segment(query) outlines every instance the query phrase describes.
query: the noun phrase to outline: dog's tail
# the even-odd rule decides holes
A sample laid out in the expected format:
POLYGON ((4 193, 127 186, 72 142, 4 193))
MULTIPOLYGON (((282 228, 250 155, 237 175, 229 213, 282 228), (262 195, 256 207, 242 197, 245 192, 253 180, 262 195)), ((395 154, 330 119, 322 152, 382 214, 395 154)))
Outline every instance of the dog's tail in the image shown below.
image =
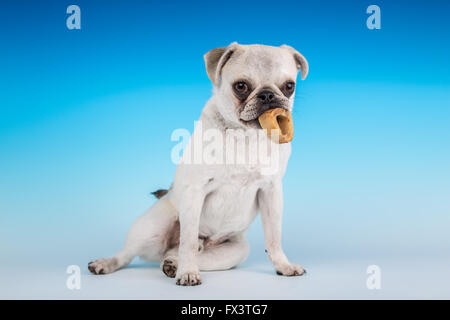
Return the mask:
POLYGON ((153 195, 158 199, 162 198, 164 196, 168 193, 169 190, 165 189, 159 189, 157 190, 153 192, 152 191, 152 195, 153 195))

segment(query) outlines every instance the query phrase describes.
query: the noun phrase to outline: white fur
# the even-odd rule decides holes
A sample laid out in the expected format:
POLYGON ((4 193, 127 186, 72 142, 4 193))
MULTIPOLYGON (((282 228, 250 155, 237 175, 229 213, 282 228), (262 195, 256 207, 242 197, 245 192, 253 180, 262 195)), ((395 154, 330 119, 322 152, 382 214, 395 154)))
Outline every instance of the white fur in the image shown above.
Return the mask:
MULTIPOLYGON (((290 263, 283 252, 281 245, 281 220, 283 207, 282 184, 281 180, 285 172, 291 149, 290 143, 273 146, 279 149, 279 169, 272 175, 263 174, 261 166, 252 164, 214 165, 184 163, 185 153, 176 171, 174 182, 167 195, 160 199, 135 222, 128 233, 124 248, 113 257, 108 259, 100 259, 90 263, 89 269, 96 274, 112 272, 128 264, 136 255, 152 261, 162 261, 162 267, 176 268, 176 284, 195 285, 201 283, 200 270, 222 270, 231 268, 245 260, 249 251, 248 245, 244 235, 257 214, 261 212, 265 238, 265 246, 270 259, 279 273, 285 275, 300 275, 305 272, 300 266, 290 263), (168 240, 178 220, 180 227, 180 239, 179 247, 169 248, 168 240)), ((277 86, 288 78, 297 79, 298 65, 293 56, 293 49, 289 47, 273 47, 258 45, 245 46, 234 43, 222 51, 233 50, 231 58, 218 68, 213 75, 219 83, 215 83, 213 95, 204 108, 200 118, 203 131, 213 128, 224 132, 228 129, 250 129, 239 119, 231 84, 240 77, 251 78, 255 85, 254 92, 262 88, 270 88, 280 94, 280 90, 277 86)), ((201 133, 196 126, 190 141, 196 141, 201 133)), ((291 96, 288 108, 292 109, 294 95, 291 96)))

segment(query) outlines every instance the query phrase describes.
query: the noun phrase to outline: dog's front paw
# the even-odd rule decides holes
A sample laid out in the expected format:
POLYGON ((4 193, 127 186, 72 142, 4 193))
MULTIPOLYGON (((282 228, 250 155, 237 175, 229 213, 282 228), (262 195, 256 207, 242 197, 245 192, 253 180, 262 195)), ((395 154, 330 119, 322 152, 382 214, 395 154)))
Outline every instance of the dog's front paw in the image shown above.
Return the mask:
POLYGON ((176 280, 176 284, 178 285, 187 286, 194 286, 199 285, 202 283, 199 271, 191 271, 187 272, 177 272, 176 280))
POLYGON ((276 269, 276 271, 278 275, 291 276, 300 276, 306 274, 306 270, 304 269, 300 266, 296 264, 284 264, 286 265, 278 266, 276 269))

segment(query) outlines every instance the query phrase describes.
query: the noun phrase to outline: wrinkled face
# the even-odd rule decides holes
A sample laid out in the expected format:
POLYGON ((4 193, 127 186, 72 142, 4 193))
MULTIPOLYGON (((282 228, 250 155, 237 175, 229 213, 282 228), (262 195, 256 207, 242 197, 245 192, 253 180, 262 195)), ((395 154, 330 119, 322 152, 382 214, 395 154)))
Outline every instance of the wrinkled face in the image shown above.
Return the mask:
POLYGON ((285 48, 256 45, 239 45, 222 67, 220 81, 215 88, 215 94, 221 102, 219 112, 228 120, 245 127, 260 128, 258 117, 267 110, 280 107, 292 111, 298 69, 298 65, 292 53, 285 48))

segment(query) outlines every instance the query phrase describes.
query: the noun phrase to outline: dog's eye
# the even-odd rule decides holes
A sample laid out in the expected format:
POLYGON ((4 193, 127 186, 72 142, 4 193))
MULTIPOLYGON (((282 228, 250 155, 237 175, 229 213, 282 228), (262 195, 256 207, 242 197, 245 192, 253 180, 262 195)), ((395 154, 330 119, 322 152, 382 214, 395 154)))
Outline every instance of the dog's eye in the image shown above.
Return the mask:
POLYGON ((244 94, 245 93, 249 90, 249 86, 243 81, 239 81, 235 83, 233 87, 236 93, 240 94, 244 94))
POLYGON ((286 91, 293 91, 295 87, 295 83, 291 81, 290 81, 286 83, 285 86, 286 91))
POLYGON ((282 86, 282 90, 284 94, 284 95, 288 97, 291 96, 294 91, 295 87, 295 83, 292 81, 288 81, 282 86))

